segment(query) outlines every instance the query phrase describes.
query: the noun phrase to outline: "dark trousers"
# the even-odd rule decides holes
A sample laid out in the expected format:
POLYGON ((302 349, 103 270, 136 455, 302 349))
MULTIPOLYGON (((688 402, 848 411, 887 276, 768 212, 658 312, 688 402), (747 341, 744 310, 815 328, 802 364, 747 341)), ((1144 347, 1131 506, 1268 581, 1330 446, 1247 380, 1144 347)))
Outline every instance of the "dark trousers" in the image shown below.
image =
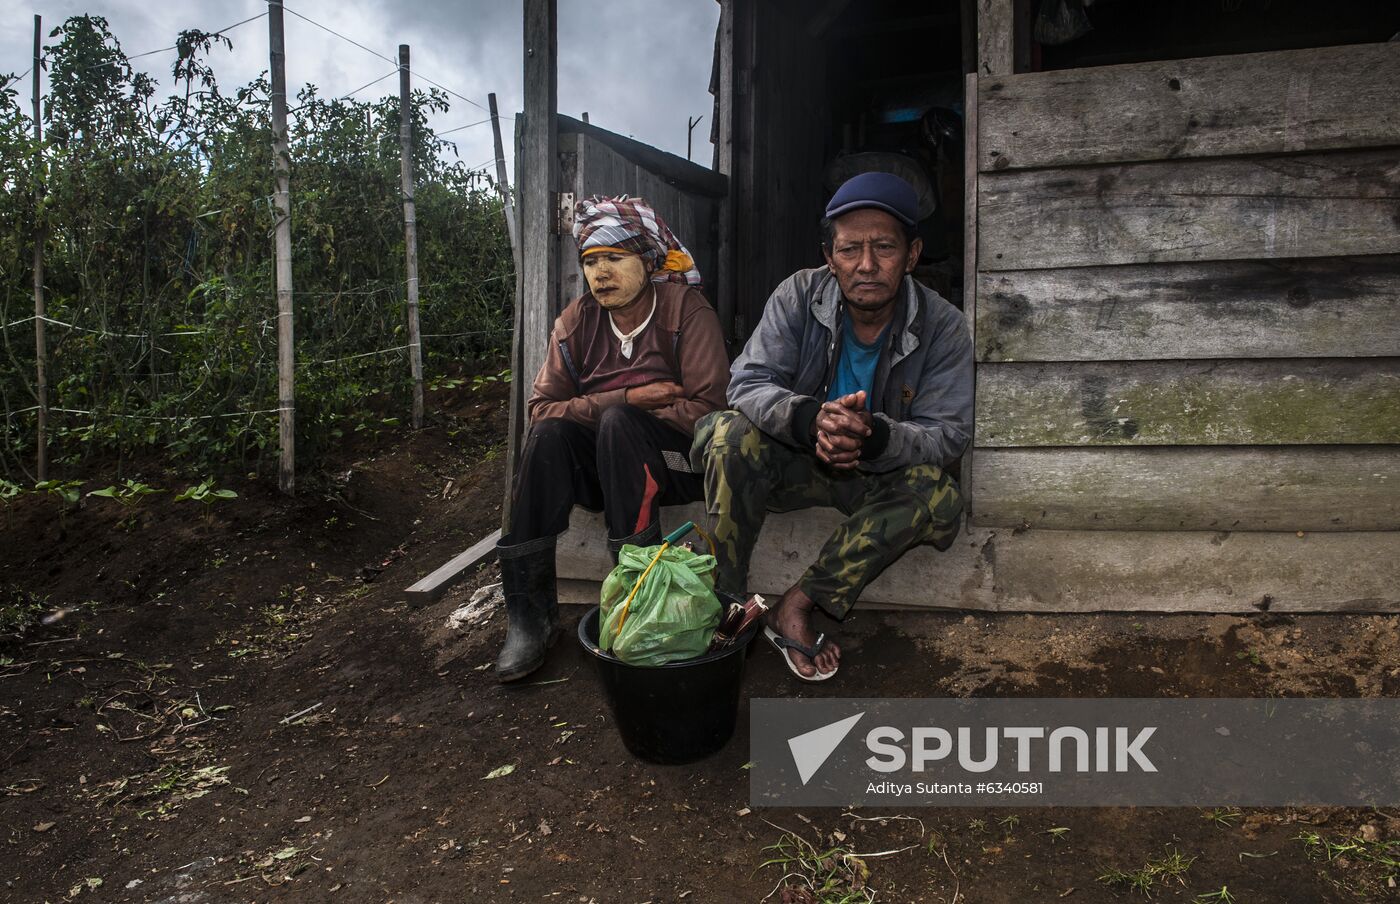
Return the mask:
POLYGON ((575 504, 594 511, 603 510, 610 540, 620 540, 642 533, 657 523, 659 506, 703 500, 703 476, 691 471, 688 459, 692 438, 636 406, 624 404, 605 410, 596 431, 568 419, 552 418, 535 423, 523 451, 513 494, 511 529, 499 542, 504 547, 562 534, 568 527, 570 511, 575 504))

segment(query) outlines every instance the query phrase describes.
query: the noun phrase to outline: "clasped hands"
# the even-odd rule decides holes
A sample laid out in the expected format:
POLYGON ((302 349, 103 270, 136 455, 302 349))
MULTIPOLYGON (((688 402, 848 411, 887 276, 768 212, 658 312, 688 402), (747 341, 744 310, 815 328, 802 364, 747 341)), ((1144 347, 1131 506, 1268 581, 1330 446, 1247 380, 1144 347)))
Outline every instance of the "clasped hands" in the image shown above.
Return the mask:
POLYGON ((866 391, 859 391, 831 401, 824 402, 812 425, 815 432, 815 450, 818 458, 834 469, 841 471, 854 469, 858 466, 865 441, 872 435, 872 417, 865 407, 866 391))
POLYGON ((670 381, 660 381, 637 386, 628 387, 624 392, 624 402, 644 410, 656 410, 677 403, 685 398, 684 388, 678 383, 670 381))

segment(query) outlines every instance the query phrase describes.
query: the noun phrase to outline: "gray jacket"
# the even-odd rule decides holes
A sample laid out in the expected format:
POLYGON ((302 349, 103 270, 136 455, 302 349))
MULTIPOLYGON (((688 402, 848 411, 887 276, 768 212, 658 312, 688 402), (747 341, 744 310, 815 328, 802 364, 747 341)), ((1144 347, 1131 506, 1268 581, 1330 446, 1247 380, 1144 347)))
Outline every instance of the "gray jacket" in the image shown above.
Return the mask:
MULTIPOLYGON (((940 296, 905 275, 896 306, 895 319, 878 362, 871 404, 876 423, 866 448, 875 455, 859 464, 863 471, 884 472, 920 464, 949 465, 963 453, 971 438, 973 419, 973 346, 963 314, 940 296)), ((811 449, 810 426, 831 385, 842 338, 842 292, 827 266, 798 272, 783 282, 768 299, 761 322, 732 366, 727 401, 769 435, 793 445, 811 449)))

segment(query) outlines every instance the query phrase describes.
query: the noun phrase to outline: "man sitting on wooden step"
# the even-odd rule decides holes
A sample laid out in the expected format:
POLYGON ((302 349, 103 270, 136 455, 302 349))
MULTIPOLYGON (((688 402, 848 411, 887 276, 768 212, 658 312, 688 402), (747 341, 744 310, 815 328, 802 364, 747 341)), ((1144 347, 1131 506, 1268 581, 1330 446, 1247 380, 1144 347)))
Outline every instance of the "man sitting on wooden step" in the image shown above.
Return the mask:
POLYGON ((528 406, 532 427, 523 450, 513 491, 509 531, 497 546, 509 623, 507 636, 497 662, 497 678, 503 682, 518 680, 541 666, 558 627, 555 554, 556 536, 567 529, 574 504, 604 513, 614 560, 624 543, 645 546, 661 543, 658 507, 703 499, 702 480, 687 459, 697 418, 723 407, 728 363, 718 317, 698 288, 701 279, 687 251, 644 200, 594 197, 578 204, 573 229, 589 291, 569 305, 555 322, 546 360, 535 380, 528 406))
POLYGON ((973 349, 964 317, 956 308, 910 276, 919 259, 916 191, 904 180, 885 173, 865 173, 848 180, 830 200, 822 224, 826 267, 800 271, 777 287, 742 355, 732 364, 727 410, 710 415, 698 423, 692 461, 704 460, 706 498, 718 548, 717 589, 744 595, 753 547, 768 510, 783 511, 818 505, 834 506, 848 516, 825 543, 813 563, 767 615, 765 632, 798 678, 808 681, 828 680, 838 668, 840 649, 813 630, 809 614, 816 605, 835 618, 843 619, 868 583, 912 546, 926 542, 945 550, 959 531, 962 503, 957 482, 944 470, 962 455, 972 431, 973 349))

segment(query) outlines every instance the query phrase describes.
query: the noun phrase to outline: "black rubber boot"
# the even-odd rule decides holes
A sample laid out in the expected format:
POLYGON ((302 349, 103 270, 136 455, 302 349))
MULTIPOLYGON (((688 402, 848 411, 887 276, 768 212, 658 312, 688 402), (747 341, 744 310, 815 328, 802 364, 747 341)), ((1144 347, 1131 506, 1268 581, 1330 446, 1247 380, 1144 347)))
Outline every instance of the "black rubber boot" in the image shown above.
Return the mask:
POLYGON ((612 563, 616 566, 622 546, 629 545, 644 547, 660 545, 663 539, 659 522, 654 522, 646 528, 632 535, 618 539, 609 539, 607 543, 612 563))
POLYGON ((555 564, 556 537, 550 536, 511 546, 497 546, 508 619, 508 632, 496 665, 497 680, 501 682, 516 681, 532 673, 544 664, 547 652, 557 633, 558 611, 555 564))

